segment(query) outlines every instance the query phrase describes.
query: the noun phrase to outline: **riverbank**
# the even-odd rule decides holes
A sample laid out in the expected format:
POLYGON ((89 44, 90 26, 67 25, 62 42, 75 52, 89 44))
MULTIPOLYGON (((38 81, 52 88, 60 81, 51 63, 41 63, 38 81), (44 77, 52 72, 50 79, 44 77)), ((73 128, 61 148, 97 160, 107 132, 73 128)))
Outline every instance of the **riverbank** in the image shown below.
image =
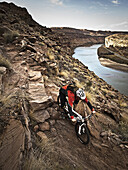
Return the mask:
POLYGON ((128 65, 124 64, 120 64, 109 59, 105 58, 99 58, 99 60, 101 64, 102 65, 106 67, 121 71, 128 72, 128 65))
POLYGON ((85 65, 87 66, 89 70, 93 71, 96 75, 104 80, 109 84, 111 85, 121 93, 128 96, 128 90, 127 86, 128 76, 128 72, 124 72, 125 66, 126 65, 122 64, 122 71, 120 71, 121 69, 121 64, 117 64, 117 63, 105 58, 100 58, 101 61, 100 62, 97 53, 98 48, 102 45, 98 44, 100 45, 94 45, 90 47, 79 47, 75 49, 75 55, 74 53, 73 57, 79 60, 85 65), (111 66, 113 68, 110 68, 110 64, 111 66), (104 67, 107 66, 109 67, 104 67), (114 67, 117 66, 116 68, 114 67), (109 66, 108 64, 109 62, 109 66))
POLYGON ((116 53, 113 49, 107 48, 106 47, 102 45, 103 46, 99 47, 97 53, 98 53, 98 57, 100 62, 103 66, 107 67, 121 71, 128 72, 128 59, 125 57, 120 55, 116 50, 116 53))

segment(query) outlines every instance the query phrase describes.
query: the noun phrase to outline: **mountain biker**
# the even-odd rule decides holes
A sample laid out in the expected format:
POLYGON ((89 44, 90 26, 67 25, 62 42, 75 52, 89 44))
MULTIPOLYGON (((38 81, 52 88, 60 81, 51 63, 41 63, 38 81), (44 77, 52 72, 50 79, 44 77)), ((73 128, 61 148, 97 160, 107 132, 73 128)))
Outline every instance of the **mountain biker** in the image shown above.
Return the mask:
POLYGON ((87 104, 92 112, 93 113, 95 113, 94 109, 90 102, 88 100, 83 89, 81 89, 71 84, 67 85, 66 85, 60 88, 59 95, 60 93, 61 108, 63 109, 65 105, 65 102, 69 103, 68 104, 68 108, 71 120, 73 121, 71 122, 75 122, 76 120, 73 114, 73 108, 74 104, 78 104, 79 100, 81 100, 87 103, 87 104))

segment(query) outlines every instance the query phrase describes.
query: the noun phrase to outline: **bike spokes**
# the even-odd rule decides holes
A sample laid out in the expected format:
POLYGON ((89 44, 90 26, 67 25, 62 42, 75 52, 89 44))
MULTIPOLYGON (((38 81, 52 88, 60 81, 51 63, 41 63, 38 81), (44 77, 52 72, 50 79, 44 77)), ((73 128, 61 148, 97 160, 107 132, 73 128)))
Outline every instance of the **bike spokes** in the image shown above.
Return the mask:
POLYGON ((81 124, 77 123, 75 127, 76 133, 77 136, 81 143, 86 144, 90 143, 89 142, 89 138, 90 140, 89 136, 89 132, 87 127, 85 123, 81 124))

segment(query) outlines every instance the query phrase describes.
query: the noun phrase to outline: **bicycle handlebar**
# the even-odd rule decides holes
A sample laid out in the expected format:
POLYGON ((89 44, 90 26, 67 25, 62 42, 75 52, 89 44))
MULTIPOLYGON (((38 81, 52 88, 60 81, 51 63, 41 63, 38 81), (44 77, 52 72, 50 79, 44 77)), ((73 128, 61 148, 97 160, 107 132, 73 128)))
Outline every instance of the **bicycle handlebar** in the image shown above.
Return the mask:
POLYGON ((82 119, 86 120, 91 118, 93 116, 93 112, 90 112, 92 113, 83 118, 80 114, 73 110, 72 109, 73 113, 75 113, 82 121, 82 119))
MULTIPOLYGON (((93 114, 93 112, 90 112, 92 113, 83 118, 82 115, 81 115, 74 110, 72 108, 72 112, 79 117, 80 120, 84 120, 82 119, 86 120, 91 118, 93 114)), ((68 113, 69 112, 68 107, 65 107, 65 109, 68 113)))

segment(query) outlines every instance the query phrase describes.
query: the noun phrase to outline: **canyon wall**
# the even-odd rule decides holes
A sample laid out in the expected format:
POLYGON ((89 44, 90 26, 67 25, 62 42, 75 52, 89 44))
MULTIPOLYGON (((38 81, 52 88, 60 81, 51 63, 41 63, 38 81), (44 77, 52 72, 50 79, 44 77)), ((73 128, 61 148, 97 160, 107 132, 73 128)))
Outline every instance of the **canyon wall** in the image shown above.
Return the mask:
MULTIPOLYGON (((87 33, 81 43, 79 33, 83 30, 78 30, 74 37, 78 36, 79 43, 77 39, 63 33, 59 34, 50 29, 42 26, 35 22, 25 8, 18 7, 11 3, 4 2, 0 4, 0 33, 0 120, 0 169, 4 170, 7 169, 11 170, 18 169, 91 169, 128 169, 127 158, 128 154, 127 150, 128 146, 127 139, 128 139, 127 132, 128 106, 128 97, 121 94, 115 89, 97 76, 78 60, 72 58, 73 48, 80 45, 89 45, 95 43, 103 42, 103 38, 106 34, 101 36, 102 32, 96 36, 94 32, 85 30, 87 33), (71 122, 63 117, 57 103, 57 97, 61 86, 74 81, 78 87, 82 87, 86 92, 88 98, 91 102, 97 112, 88 123, 91 141, 88 146, 83 146, 78 140, 75 133, 74 126, 71 122)), ((82 114, 90 111, 84 103, 80 102, 76 109, 82 114)))

